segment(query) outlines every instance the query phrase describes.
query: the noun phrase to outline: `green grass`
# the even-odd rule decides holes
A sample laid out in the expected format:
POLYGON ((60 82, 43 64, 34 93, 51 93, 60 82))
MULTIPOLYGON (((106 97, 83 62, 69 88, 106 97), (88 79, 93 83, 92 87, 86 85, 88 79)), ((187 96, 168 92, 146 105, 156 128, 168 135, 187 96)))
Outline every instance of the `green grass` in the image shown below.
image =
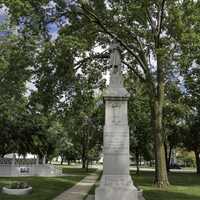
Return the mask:
POLYGON ((82 175, 88 175, 88 174, 96 172, 96 169, 95 169, 91 168, 93 169, 88 169, 88 171, 85 170, 87 169, 78 168, 74 168, 66 166, 62 166, 63 173, 66 174, 82 175))
POLYGON ((68 174, 70 174, 73 176, 53 177, 12 177, 14 178, 8 177, 10 178, 4 177, 0 177, 0 188, 8 184, 12 181, 21 181, 26 182, 32 186, 34 191, 30 194, 23 196, 18 196, 8 195, 1 193, 0 194, 0 200, 51 200, 55 197, 61 193, 74 185, 87 175, 90 173, 95 172, 95 169, 92 169, 87 172, 85 170, 78 168, 68 168, 67 166, 63 166, 63 171, 68 174), (73 175, 78 175, 76 176, 73 175))
POLYGON ((0 194, 0 200, 51 200, 55 197, 61 193, 74 185, 87 175, 91 173, 96 172, 96 169, 90 169, 87 171, 84 169, 79 168, 75 167, 71 167, 65 165, 59 166, 59 167, 63 169, 63 173, 70 174, 73 176, 55 177, 18 177, 8 178, 0 177, 0 188, 8 184, 12 181, 21 181, 26 182, 33 187, 33 192, 30 194, 23 196, 16 196, 8 195, 1 193, 0 194))
POLYGON ((143 189, 144 193, 144 196, 146 200, 200 200, 200 176, 198 176, 194 173, 171 173, 169 174, 169 178, 171 185, 166 189, 160 189, 156 188, 153 184, 153 176, 154 178, 153 172, 141 172, 141 174, 139 175, 134 175, 134 173, 132 173, 134 182, 134 184, 138 186, 143 189))
POLYGON ((30 177, 10 178, 0 178, 0 187, 1 187, 7 184, 11 181, 24 181, 29 183, 33 188, 33 192, 30 194, 23 196, 18 196, 8 195, 0 193, 0 200, 50 200, 52 199, 61 193, 65 190, 71 187, 82 179, 85 176, 71 176, 69 177, 30 177))
MULTIPOLYGON (((169 178, 171 185, 166 189, 157 189, 153 183, 154 177, 154 173, 152 172, 142 172, 138 175, 133 174, 136 172, 131 172, 131 174, 133 178, 134 184, 138 187, 143 189, 145 200, 200 200, 200 176, 198 176, 194 173, 171 173, 169 174, 169 178)), ((94 194, 95 188, 95 186, 93 186, 90 191, 89 194, 94 194)))

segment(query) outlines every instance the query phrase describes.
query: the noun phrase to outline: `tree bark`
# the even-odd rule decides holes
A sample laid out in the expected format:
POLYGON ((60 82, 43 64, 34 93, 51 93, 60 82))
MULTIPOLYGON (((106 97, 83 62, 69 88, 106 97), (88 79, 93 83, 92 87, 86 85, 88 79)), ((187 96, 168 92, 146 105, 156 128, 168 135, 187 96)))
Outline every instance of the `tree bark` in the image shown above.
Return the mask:
POLYGON ((169 146, 169 148, 168 150, 167 144, 168 143, 164 142, 165 151, 165 155, 166 161, 167 172, 170 172, 170 165, 171 157, 172 149, 172 145, 169 146), (169 154, 168 152, 169 150, 169 154))
POLYGON ((82 169, 85 169, 86 167, 86 162, 85 158, 82 158, 82 169))
POLYGON ((85 145, 83 145, 82 148, 82 169, 85 169, 86 167, 86 152, 85 145))
POLYGON ((169 170, 167 171, 170 171, 171 158, 173 145, 170 145, 169 149, 169 153, 167 161, 167 167, 169 170))
POLYGON ((155 167, 156 169, 155 174, 155 178, 154 183, 160 188, 164 188, 168 186, 169 184, 167 170, 166 165, 166 161, 164 143, 164 139, 162 133, 162 102, 161 102, 157 99, 156 98, 153 102, 152 112, 153 116, 153 126, 154 136, 154 140, 155 146, 154 144, 155 150, 155 167))
POLYGON ((71 162, 72 161, 68 159, 67 162, 68 162, 68 166, 70 166, 71 162))
POLYGON ((200 175, 200 151, 195 150, 196 166, 197 174, 200 175))
POLYGON ((139 174, 140 173, 139 162, 139 153, 137 149, 136 150, 136 154, 135 152, 136 160, 136 165, 137 169, 136 174, 139 174))
POLYGON ((88 173, 89 169, 89 160, 87 160, 86 163, 86 170, 88 173))
POLYGON ((165 154, 165 158, 166 162, 167 172, 171 171, 170 170, 168 163, 168 154, 167 156, 168 152, 168 149, 166 141, 164 143, 165 154))
POLYGON ((63 165, 64 158, 62 156, 61 159, 61 165, 63 165))

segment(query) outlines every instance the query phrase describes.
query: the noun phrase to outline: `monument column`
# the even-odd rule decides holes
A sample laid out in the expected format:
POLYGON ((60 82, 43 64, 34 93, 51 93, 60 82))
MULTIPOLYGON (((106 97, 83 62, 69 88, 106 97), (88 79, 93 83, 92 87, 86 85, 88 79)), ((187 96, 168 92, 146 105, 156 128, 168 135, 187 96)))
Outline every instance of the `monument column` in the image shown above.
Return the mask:
POLYGON ((121 66, 120 47, 118 43, 114 41, 109 49, 111 49, 110 64, 112 68, 109 87, 104 91, 105 111, 104 141, 103 154, 104 152, 103 170, 103 174, 100 182, 100 186, 96 189, 95 194, 95 200, 139 200, 137 188, 133 184, 132 179, 129 173, 129 135, 128 118, 127 103, 129 96, 129 94, 123 85, 123 81, 121 71, 121 66))

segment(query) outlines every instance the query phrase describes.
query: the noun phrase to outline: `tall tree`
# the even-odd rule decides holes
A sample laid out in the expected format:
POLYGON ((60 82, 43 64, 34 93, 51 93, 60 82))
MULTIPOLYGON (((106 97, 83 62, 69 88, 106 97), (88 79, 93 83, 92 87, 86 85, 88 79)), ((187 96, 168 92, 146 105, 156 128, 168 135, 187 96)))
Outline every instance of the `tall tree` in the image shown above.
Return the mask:
MULTIPOLYGON (((156 172, 155 177, 155 183, 160 187, 165 187, 169 184, 166 167, 165 159, 163 124, 163 109, 166 85, 168 79, 175 75, 178 75, 183 65, 179 65, 180 58, 183 52, 180 49, 182 41, 185 45, 189 45, 189 41, 186 35, 193 35, 197 39, 196 35, 192 33, 188 34, 187 24, 192 17, 187 14, 195 13, 192 18, 196 23, 199 19, 195 17, 198 11, 198 2, 190 1, 171 1, 163 0, 126 1, 119 1, 111 0, 104 2, 96 2, 82 1, 80 15, 86 17, 84 18, 94 25, 94 30, 99 34, 99 38, 106 36, 116 40, 120 43, 123 49, 122 52, 124 59, 124 64, 130 68, 146 85, 148 89, 150 99, 152 124, 155 144, 156 172), (187 21, 182 20, 183 15, 187 21)), ((187 65, 183 67, 189 67, 187 65)))
POLYGON ((146 94, 147 92, 145 87, 138 79, 133 72, 129 72, 125 77, 126 77, 125 82, 126 88, 127 88, 130 95, 128 106, 129 123, 130 131, 130 151, 131 153, 134 157, 136 161, 137 169, 137 173, 139 173, 139 166, 140 158, 143 157, 145 161, 146 160, 153 160, 155 156, 152 156, 153 148, 153 138, 151 132, 151 118, 149 102, 148 97, 146 94))
POLYGON ((185 105, 183 91, 180 90, 183 85, 182 81, 181 81, 177 79, 173 79, 168 81, 166 88, 167 88, 166 93, 166 97, 165 97, 163 113, 164 113, 163 122, 163 131, 165 139, 165 146, 166 160, 168 172, 170 169, 170 165, 172 150, 182 143, 182 126, 184 126, 183 120, 184 122, 185 117, 189 111, 189 109, 187 105, 185 105))
POLYGON ((185 135, 184 140, 184 146, 190 150, 194 151, 196 160, 197 172, 197 174, 200 174, 200 147, 199 143, 200 139, 200 133, 199 129, 200 123, 200 94, 200 72, 199 65, 197 64, 188 70, 188 71, 185 75, 185 85, 186 89, 185 98, 185 103, 189 106, 190 110, 190 112, 187 116, 186 121, 187 126, 185 135))
POLYGON ((102 107, 103 103, 96 97, 94 88, 96 88, 94 78, 95 74, 91 75, 87 77, 84 75, 79 75, 75 85, 72 101, 71 101, 69 107, 65 106, 64 115, 64 122, 66 129, 67 129, 72 142, 82 161, 82 168, 88 168, 88 163, 90 159, 92 154, 94 155, 94 151, 100 153, 101 149, 102 142, 103 120, 103 109, 102 107))
POLYGON ((171 65, 172 54, 176 49, 170 45, 174 39, 168 30, 167 23, 169 22, 168 17, 171 5, 164 0, 160 1, 128 1, 124 2, 120 1, 109 1, 107 7, 104 3, 104 12, 99 12, 99 2, 95 4, 91 5, 83 3, 81 7, 83 11, 83 15, 96 26, 96 31, 106 34, 120 43, 123 49, 124 59, 124 63, 131 68, 141 80, 145 83, 148 88, 150 99, 152 122, 155 144, 156 171, 155 182, 159 187, 165 187, 169 184, 168 179, 165 160, 164 139, 162 129, 163 104, 166 75, 169 69, 169 65, 171 65))

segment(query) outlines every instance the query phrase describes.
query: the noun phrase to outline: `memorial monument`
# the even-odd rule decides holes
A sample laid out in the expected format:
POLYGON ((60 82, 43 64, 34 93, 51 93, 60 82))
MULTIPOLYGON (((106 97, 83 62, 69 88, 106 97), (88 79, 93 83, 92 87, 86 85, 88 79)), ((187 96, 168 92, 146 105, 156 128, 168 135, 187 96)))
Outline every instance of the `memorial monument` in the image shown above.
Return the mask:
POLYGON ((100 186, 96 189, 95 194, 95 200, 139 200, 143 199, 140 192, 133 184, 132 178, 129 173, 129 129, 128 122, 127 103, 129 96, 129 94, 123 85, 122 73, 121 66, 120 45, 115 41, 113 41, 110 48, 111 52, 110 60, 110 64, 112 67, 110 78, 110 83, 108 87, 104 92, 105 110, 104 142, 104 146, 103 151, 104 151, 103 174, 100 182, 100 186))

